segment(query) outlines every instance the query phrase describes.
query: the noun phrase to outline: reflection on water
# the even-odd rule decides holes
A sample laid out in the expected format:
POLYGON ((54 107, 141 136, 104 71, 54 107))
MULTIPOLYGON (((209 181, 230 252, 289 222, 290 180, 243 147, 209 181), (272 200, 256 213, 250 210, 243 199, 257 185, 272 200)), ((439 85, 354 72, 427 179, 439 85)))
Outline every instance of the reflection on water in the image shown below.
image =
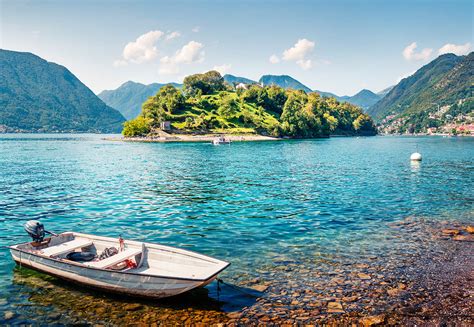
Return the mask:
MULTIPOLYGON (((149 144, 110 142, 93 135, 21 135, 0 136, 0 178, 4 187, 0 188, 0 246, 28 240, 21 226, 28 219, 41 219, 48 229, 57 232, 68 230, 161 243, 190 249, 233 262, 221 277, 234 287, 223 285, 218 295, 216 283, 178 298, 152 303, 114 297, 83 289, 25 269, 17 270, 4 247, 0 251, 0 274, 7 277, 0 281, 0 308, 8 314, 9 322, 50 323, 57 321, 123 323, 162 320, 218 322, 227 320, 227 312, 237 312, 244 318, 300 321, 321 320, 328 312, 328 303, 340 300, 346 313, 371 312, 399 299, 387 297, 387 292, 402 282, 408 290, 421 266, 430 266, 425 258, 436 258, 455 250, 454 245, 440 245, 434 236, 440 222, 469 222, 474 212, 474 139, 415 138, 426 160, 418 167, 408 161, 415 139, 399 137, 345 138, 305 141, 236 143, 228 147, 213 147, 206 144, 149 144)), ((404 295, 404 290, 390 292, 404 295)))

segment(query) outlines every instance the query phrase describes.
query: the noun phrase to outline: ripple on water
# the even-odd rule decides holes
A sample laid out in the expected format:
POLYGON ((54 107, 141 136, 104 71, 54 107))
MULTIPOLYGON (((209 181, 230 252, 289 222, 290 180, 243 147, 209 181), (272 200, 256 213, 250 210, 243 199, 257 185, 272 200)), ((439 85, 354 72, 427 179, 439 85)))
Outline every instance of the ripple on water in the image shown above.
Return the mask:
MULTIPOLYGON (((26 238, 21 226, 28 219, 41 219, 49 229, 56 231, 74 230, 111 236, 117 236, 184 247, 231 261, 233 265, 222 275, 225 280, 242 287, 264 289, 265 293, 250 296, 225 286, 217 304, 216 284, 180 299, 185 302, 196 300, 196 306, 192 305, 195 320, 219 321, 227 317, 221 311, 239 311, 251 317, 265 311, 291 320, 297 309, 312 310, 309 321, 326 312, 325 304, 335 298, 360 296, 363 300, 355 300, 346 305, 345 311, 365 310, 366 292, 381 294, 400 276, 409 280, 415 276, 411 268, 415 259, 426 253, 442 256, 443 248, 430 246, 427 228, 438 221, 470 221, 473 215, 474 140, 470 138, 456 139, 430 138, 343 138, 307 141, 236 143, 229 147, 213 147, 206 144, 150 144, 110 142, 93 135, 0 135, 0 245, 4 246, 26 238), (416 143, 426 159, 417 167, 411 166, 408 159, 416 143), (393 228, 392 223, 405 221, 411 216, 410 230, 393 228), (370 274, 371 280, 358 279, 357 273, 370 274), (378 280, 389 284, 380 286, 378 280)), ((16 312, 10 321, 27 323, 38 319, 38 310, 45 312, 42 323, 50 323, 66 318, 77 323, 94 319, 84 313, 83 302, 91 303, 91 311, 108 322, 120 323, 139 314, 149 320, 168 315, 188 319, 190 313, 173 301, 153 306, 144 302, 142 308, 115 318, 117 299, 79 290, 39 274, 17 271, 3 247, 0 258, 0 273, 8 277, 0 281, 0 306, 2 310, 16 312), (75 300, 63 301, 64 292, 75 300)), ((367 302, 380 303, 388 303, 384 296, 367 302)))

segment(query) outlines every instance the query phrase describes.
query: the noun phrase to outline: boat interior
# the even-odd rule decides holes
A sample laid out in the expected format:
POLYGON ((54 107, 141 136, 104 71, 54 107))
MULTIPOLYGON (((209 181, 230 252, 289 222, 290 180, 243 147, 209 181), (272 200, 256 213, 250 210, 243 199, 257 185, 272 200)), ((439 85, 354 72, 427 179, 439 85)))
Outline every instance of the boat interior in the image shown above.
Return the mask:
POLYGON ((42 242, 32 242, 15 245, 17 249, 66 262, 72 261, 85 267, 136 273, 163 277, 205 280, 214 276, 229 264, 226 262, 185 250, 155 244, 124 240, 121 250, 119 239, 70 232, 66 232, 46 239, 42 242), (116 252, 108 256, 102 254, 106 252, 115 247, 116 252))

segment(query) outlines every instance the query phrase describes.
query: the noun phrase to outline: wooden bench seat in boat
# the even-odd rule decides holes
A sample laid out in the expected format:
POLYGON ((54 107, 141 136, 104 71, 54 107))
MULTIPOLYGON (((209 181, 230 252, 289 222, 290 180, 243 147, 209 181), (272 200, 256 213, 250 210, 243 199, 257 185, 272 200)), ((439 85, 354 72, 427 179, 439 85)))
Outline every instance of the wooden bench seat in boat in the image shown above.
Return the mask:
POLYGON ((89 246, 93 244, 93 241, 88 239, 80 238, 76 238, 76 239, 56 245, 52 246, 46 248, 41 250, 41 254, 48 256, 55 256, 71 252, 79 248, 81 248, 89 246))
POLYGON ((112 256, 99 261, 97 261, 87 262, 86 265, 90 267, 99 268, 105 269, 115 265, 133 256, 135 256, 141 253, 143 251, 140 249, 126 249, 126 250, 112 256))

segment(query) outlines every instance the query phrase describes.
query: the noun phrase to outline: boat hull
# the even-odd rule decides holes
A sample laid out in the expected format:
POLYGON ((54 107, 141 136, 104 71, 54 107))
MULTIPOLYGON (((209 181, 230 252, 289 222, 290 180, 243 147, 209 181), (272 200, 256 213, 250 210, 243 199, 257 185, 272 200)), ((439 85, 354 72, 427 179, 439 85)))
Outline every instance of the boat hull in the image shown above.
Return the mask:
POLYGON ((55 260, 11 248, 10 251, 15 262, 19 265, 27 267, 53 276, 62 279, 92 288, 109 292, 156 299, 174 296, 188 291, 195 288, 205 286, 214 280, 217 276, 217 274, 203 281, 175 278, 153 276, 136 274, 125 274, 117 271, 92 269, 88 267, 55 260))

